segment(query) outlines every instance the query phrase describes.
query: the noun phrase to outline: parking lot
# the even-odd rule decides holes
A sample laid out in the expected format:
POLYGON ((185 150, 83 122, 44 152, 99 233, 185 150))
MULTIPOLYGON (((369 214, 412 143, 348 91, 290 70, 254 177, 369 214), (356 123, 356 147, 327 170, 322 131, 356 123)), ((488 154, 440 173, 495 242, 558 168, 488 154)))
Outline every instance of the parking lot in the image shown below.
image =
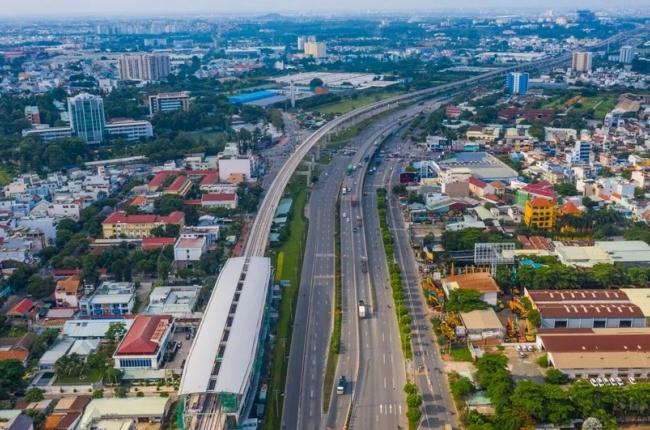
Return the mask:
POLYGON ((521 358, 515 348, 515 344, 507 344, 503 352, 509 359, 508 367, 515 381, 526 380, 532 380, 538 383, 543 383, 543 369, 540 368, 537 363, 538 359, 543 355, 540 351, 533 347, 533 352, 528 351, 524 352, 524 358, 521 358))
POLYGON ((164 368, 171 369, 176 369, 180 370, 183 362, 188 356, 191 344, 194 339, 187 340, 186 335, 190 332, 182 331, 178 331, 174 333, 172 340, 169 343, 171 349, 171 345, 178 345, 180 342, 180 346, 175 346, 177 349, 176 353, 172 361, 166 363, 164 368))

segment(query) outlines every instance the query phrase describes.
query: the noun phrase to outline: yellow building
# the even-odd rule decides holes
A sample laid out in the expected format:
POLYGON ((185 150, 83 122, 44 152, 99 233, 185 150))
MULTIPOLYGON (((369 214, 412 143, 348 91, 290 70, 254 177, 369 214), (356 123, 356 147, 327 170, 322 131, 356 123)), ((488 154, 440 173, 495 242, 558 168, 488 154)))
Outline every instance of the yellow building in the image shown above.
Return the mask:
POLYGON ((536 229, 550 231, 555 230, 557 219, 557 205, 555 200, 549 200, 539 197, 525 202, 524 221, 527 226, 536 226, 536 229))
POLYGON ((174 224, 178 225, 182 228, 184 225, 184 213, 180 211, 171 212, 168 216, 146 215, 126 215, 123 211, 118 211, 111 214, 102 224, 103 237, 107 239, 124 237, 129 238, 142 238, 151 237, 151 229, 161 226, 164 227, 169 224, 174 224))

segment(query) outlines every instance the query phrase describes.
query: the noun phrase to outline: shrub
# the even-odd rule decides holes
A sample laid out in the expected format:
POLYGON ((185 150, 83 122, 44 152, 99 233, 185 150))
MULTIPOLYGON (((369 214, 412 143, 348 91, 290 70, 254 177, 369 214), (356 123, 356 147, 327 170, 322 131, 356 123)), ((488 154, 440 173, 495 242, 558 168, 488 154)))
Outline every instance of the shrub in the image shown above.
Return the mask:
POLYGON ((138 391, 136 395, 136 397, 143 397, 145 396, 144 392, 140 391, 138 391))

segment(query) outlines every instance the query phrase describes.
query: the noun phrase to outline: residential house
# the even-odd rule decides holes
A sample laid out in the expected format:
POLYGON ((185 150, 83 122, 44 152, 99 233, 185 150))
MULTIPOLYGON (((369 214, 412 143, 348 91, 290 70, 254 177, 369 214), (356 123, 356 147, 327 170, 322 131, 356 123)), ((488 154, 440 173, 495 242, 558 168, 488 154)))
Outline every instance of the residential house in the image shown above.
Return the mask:
POLYGON ((4 427, 4 430, 34 430, 34 424, 32 418, 25 414, 21 414, 8 421, 4 427))
POLYGON ((195 263, 199 261, 202 255, 206 252, 207 248, 206 237, 192 234, 183 234, 178 239, 174 246, 174 256, 176 267, 186 267, 191 268, 195 263))
POLYGON ((82 316, 106 316, 127 315, 132 314, 135 303, 135 284, 130 282, 103 282, 93 293, 85 296, 80 300, 79 305, 82 316))
POLYGON ((148 396, 149 397, 110 398, 94 399, 88 404, 76 430, 107 429, 124 428, 118 423, 126 421, 126 429, 131 430, 134 428, 133 421, 140 423, 159 423, 161 426, 167 414, 171 403, 171 399, 158 397, 148 396))
POLYGON ((493 186, 478 178, 474 177, 470 177, 469 182, 469 189, 472 194, 478 197, 484 197, 489 194, 494 194, 495 191, 493 186))
POLYGON ((75 308, 79 306, 79 301, 82 295, 83 289, 83 284, 77 275, 73 275, 64 280, 58 280, 55 291, 55 299, 58 307, 71 307, 75 308))
POLYGON ((544 198, 538 197, 531 200, 526 201, 525 205, 524 218, 525 224, 532 227, 533 226, 540 230, 551 231, 555 230, 557 219, 557 205, 555 200, 548 200, 544 198))

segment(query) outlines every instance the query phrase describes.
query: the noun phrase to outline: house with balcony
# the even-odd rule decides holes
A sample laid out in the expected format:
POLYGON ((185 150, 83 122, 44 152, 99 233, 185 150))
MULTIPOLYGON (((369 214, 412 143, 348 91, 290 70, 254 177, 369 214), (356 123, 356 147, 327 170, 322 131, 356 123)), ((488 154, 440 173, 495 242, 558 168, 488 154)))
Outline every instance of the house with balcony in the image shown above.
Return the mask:
POLYGON ((77 308, 79 305, 79 300, 81 299, 83 290, 83 284, 77 275, 73 275, 68 278, 63 280, 58 280, 55 291, 55 299, 58 307, 70 307, 77 308))
POLYGON ((80 300, 79 305, 81 316, 104 316, 127 315, 132 314, 135 303, 135 284, 130 282, 103 282, 95 291, 85 296, 80 300))

